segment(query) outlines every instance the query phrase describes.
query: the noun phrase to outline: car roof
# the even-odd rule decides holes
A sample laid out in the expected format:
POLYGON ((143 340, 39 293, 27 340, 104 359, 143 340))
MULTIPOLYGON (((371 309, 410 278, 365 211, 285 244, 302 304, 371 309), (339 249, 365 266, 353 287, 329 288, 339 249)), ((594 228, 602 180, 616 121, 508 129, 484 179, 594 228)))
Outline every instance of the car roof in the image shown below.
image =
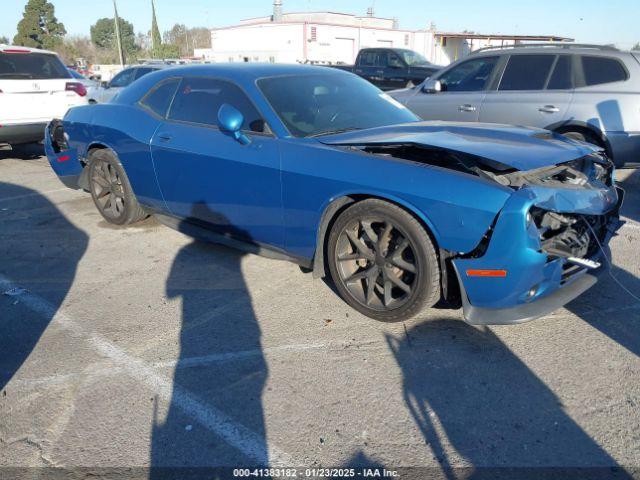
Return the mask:
POLYGON ((55 52, 51 51, 22 46, 14 46, 12 45, 0 44, 0 52, 17 53, 41 53, 46 54, 57 55, 55 52))
POLYGON ((298 64, 281 64, 240 62, 238 63, 204 64, 178 65, 169 68, 172 75, 187 75, 194 74, 201 75, 222 76, 236 79, 241 78, 244 80, 254 80, 265 77, 319 73, 345 73, 340 70, 321 66, 298 64))
POLYGON ((622 51, 613 47, 593 45, 578 45, 574 44, 560 45, 548 44, 550 45, 541 45, 506 47, 491 47, 475 51, 469 56, 487 56, 509 54, 557 54, 561 53, 572 54, 584 54, 598 56, 605 56, 624 57, 630 55, 630 52, 622 51))

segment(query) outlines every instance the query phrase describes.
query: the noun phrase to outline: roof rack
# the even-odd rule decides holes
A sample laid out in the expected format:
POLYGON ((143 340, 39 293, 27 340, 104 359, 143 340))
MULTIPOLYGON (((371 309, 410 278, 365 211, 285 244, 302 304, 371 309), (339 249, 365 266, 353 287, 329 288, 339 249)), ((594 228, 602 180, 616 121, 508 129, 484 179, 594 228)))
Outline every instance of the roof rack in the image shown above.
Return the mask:
POLYGON ((559 48, 570 49, 574 48, 583 49, 593 49, 605 51, 618 51, 620 50, 612 46, 604 45, 590 44, 568 43, 549 42, 549 43, 514 44, 513 45, 493 46, 486 47, 475 50, 470 54, 473 54, 489 50, 495 50, 523 48, 542 48, 546 47, 551 48, 559 48))

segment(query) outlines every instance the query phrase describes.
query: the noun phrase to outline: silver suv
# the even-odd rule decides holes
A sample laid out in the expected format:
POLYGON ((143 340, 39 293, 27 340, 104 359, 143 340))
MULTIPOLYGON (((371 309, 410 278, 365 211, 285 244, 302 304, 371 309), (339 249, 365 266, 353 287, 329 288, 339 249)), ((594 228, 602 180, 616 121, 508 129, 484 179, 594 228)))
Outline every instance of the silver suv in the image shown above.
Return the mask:
POLYGON ((414 88, 395 91, 390 94, 426 120, 477 122, 523 125, 544 128, 604 147, 617 166, 640 161, 640 52, 623 52, 611 47, 571 44, 545 44, 483 49, 449 66, 414 88))

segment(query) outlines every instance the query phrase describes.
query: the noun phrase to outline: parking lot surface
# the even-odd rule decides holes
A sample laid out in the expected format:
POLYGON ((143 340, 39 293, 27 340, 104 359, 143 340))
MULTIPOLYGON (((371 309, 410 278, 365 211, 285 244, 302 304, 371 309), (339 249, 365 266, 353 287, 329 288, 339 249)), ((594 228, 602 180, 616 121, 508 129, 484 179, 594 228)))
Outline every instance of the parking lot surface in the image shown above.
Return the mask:
POLYGON ((326 283, 301 272, 298 266, 197 242, 150 219, 125 229, 110 226, 99 215, 88 194, 64 188, 36 147, 0 153, 0 466, 245 466, 266 464, 303 467, 376 464, 390 467, 423 466, 451 476, 457 467, 620 467, 629 471, 640 464, 640 301, 625 290, 640 296, 640 171, 619 171, 621 183, 627 191, 623 228, 611 244, 616 280, 606 275, 591 291, 552 315, 523 325, 479 328, 464 324, 460 311, 434 309, 410 322, 383 325, 360 315, 343 303, 326 283))

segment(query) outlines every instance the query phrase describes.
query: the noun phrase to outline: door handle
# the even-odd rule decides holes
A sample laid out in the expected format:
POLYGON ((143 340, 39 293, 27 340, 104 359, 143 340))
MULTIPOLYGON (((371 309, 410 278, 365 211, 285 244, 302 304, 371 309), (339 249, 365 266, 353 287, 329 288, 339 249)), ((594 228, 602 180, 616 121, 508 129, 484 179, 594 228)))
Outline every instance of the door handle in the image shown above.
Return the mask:
POLYGON ((546 105, 546 106, 539 108, 539 111, 543 113, 550 113, 548 114, 555 113, 559 113, 560 111, 561 110, 553 105, 546 105))
POLYGON ((474 112, 478 109, 474 106, 469 104, 463 104, 465 105, 460 105, 458 109, 462 112, 474 112))
POLYGON ((158 136, 159 139, 164 142, 170 141, 172 138, 172 136, 170 134, 166 133, 159 133, 158 136))

